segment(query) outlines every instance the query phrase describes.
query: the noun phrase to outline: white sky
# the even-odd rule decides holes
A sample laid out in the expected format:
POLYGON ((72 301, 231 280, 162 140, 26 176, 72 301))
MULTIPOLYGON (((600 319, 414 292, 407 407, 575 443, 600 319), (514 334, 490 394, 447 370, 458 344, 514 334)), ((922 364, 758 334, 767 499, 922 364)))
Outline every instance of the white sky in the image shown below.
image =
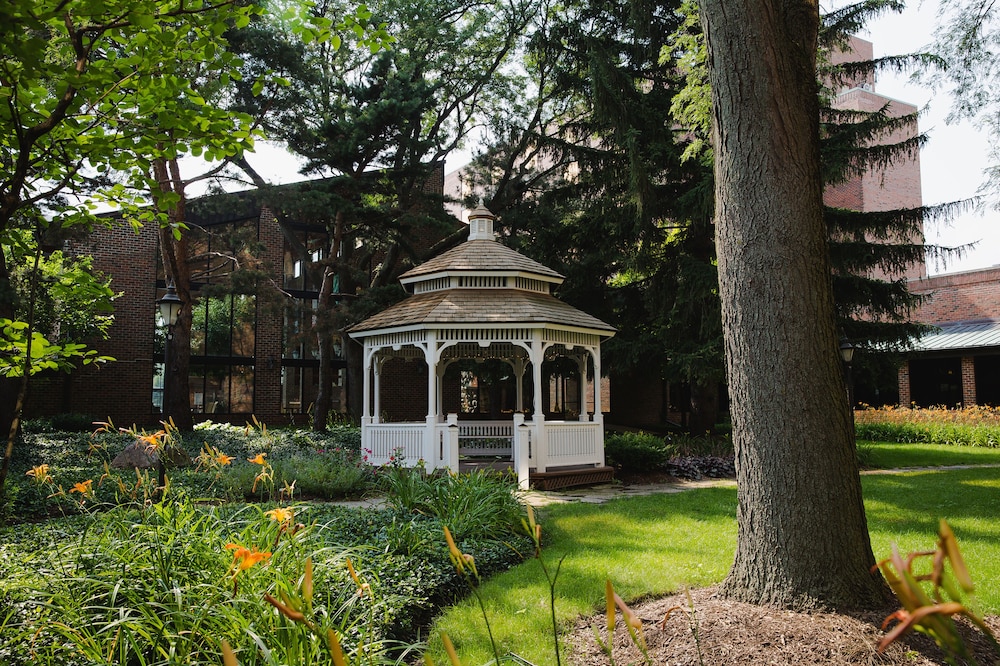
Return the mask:
MULTIPOLYGON (((945 121, 952 103, 946 91, 933 91, 929 87, 910 83, 909 76, 884 73, 877 78, 875 91, 879 93, 920 107, 919 128, 929 135, 929 140, 921 152, 922 192, 925 206, 972 198, 985 180, 984 171, 988 164, 988 143, 985 135, 968 122, 950 125, 945 121)), ((978 245, 961 259, 951 259, 945 267, 928 261, 927 269, 930 274, 971 270, 1000 264, 1000 212, 987 206, 984 211, 964 213, 951 222, 928 222, 925 229, 928 243, 955 246, 978 241, 978 245)), ((936 23, 937 2, 910 2, 903 14, 889 13, 871 24, 860 36, 873 42, 875 57, 921 51, 931 42, 936 23)))
MULTIPOLYGON (((921 153, 922 191, 925 205, 957 201, 973 197, 984 180, 984 170, 988 163, 987 139, 967 121, 953 126, 944 122, 952 104, 946 92, 935 92, 926 86, 910 83, 909 75, 879 74, 875 88, 876 92, 917 106, 921 109, 919 127, 930 136, 921 153)), ((927 222, 925 232, 929 243, 952 247, 978 241, 977 246, 960 259, 950 259, 945 266, 928 262, 927 269, 930 274, 971 270, 1000 264, 1000 211, 987 207, 984 212, 967 212, 948 222, 927 222)), ((860 36, 873 42, 875 56, 910 53, 922 50, 929 44, 936 24, 937 2, 912 3, 902 14, 890 13, 875 21, 860 36)), ((302 181, 292 156, 278 146, 262 144, 248 160, 266 177, 277 183, 302 181)), ((470 157, 467 152, 448 160, 446 172, 462 166, 470 157)))

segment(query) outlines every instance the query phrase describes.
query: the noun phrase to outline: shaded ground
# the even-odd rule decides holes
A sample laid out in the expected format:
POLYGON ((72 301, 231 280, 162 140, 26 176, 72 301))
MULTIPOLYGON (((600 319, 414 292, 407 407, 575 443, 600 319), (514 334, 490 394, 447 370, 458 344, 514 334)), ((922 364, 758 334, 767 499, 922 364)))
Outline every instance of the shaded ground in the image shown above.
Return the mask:
MULTIPOLYGON (((877 645, 883 634, 880 627, 887 612, 852 616, 820 612, 800 613, 762 607, 721 599, 714 587, 691 591, 691 600, 682 594, 637 604, 632 608, 642 620, 650 663, 660 666, 699 666, 842 665, 927 666, 947 663, 933 641, 921 635, 909 634, 901 644, 892 645, 883 653, 877 653, 877 645), (673 610, 666 622, 662 622, 668 610, 678 606, 684 610, 673 610)), ((603 613, 580 621, 574 633, 565 638, 570 657, 567 661, 575 666, 604 666, 612 663, 596 644, 594 628, 599 626, 603 638, 605 619, 603 613)), ((615 664, 643 664, 645 659, 629 638, 620 617, 613 643, 615 664)), ((1000 659, 985 638, 970 628, 965 632, 979 664, 997 666, 1000 659)), ((1000 618, 993 617, 986 620, 996 633, 1000 630, 1000 618)))

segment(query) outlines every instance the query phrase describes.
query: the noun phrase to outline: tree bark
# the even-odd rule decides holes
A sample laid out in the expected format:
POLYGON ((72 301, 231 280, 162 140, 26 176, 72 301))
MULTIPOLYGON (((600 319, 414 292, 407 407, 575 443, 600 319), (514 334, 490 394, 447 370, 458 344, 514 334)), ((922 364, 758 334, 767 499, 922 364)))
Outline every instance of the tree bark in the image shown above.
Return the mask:
POLYGON ((334 223, 334 231, 330 246, 329 256, 325 265, 317 303, 316 346, 319 355, 318 388, 314 408, 312 429, 321 433, 327 430, 328 419, 332 406, 334 383, 333 357, 334 353, 334 336, 337 332, 335 322, 337 316, 334 310, 334 282, 339 273, 341 249, 344 237, 345 215, 344 211, 337 211, 334 223))
MULTIPOLYGON (((170 345, 171 368, 165 368, 164 384, 166 391, 163 413, 164 421, 172 418, 175 426, 182 431, 190 431, 194 428, 190 397, 190 347, 193 316, 193 301, 188 236, 183 232, 178 239, 174 237, 172 228, 163 226, 159 229, 160 251, 166 279, 174 283, 177 294, 183 304, 178 321, 172 328, 172 337, 165 343, 170 345)), ((153 170, 162 192, 175 194, 180 198, 163 206, 172 224, 181 226, 186 220, 186 203, 185 184, 180 174, 179 165, 176 159, 159 158, 154 161, 153 170)))
POLYGON ((862 501, 854 440, 840 365, 822 199, 819 153, 819 113, 815 65, 819 20, 817 4, 805 0, 703 0, 701 10, 708 47, 714 121, 716 226, 720 289, 738 483, 738 542, 734 564, 724 584, 725 594, 745 601, 789 607, 867 607, 884 601, 886 588, 880 577, 869 572, 874 563, 862 501))

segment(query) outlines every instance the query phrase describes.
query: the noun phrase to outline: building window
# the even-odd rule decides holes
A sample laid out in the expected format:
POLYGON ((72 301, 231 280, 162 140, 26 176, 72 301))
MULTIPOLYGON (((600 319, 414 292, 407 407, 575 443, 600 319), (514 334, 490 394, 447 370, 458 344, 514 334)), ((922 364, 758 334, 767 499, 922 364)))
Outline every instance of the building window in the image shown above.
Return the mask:
POLYGON ((961 362, 961 358, 919 358, 910 360, 909 369, 912 402, 921 407, 938 406, 954 407, 963 401, 961 362))
MULTIPOLYGON (((329 236, 323 228, 286 228, 283 252, 283 288, 291 297, 285 307, 283 333, 281 383, 281 408, 284 413, 306 414, 312 411, 318 391, 319 356, 315 329, 319 295, 322 284, 324 264, 328 252, 329 236)), ((339 344, 335 346, 333 363, 336 374, 333 402, 333 411, 343 411, 345 404, 343 391, 345 371, 339 344)), ((339 284, 335 277, 332 287, 334 294, 339 290, 339 284)))
MULTIPOLYGON (((192 225, 188 231, 188 267, 191 277, 191 290, 195 300, 192 310, 189 375, 189 398, 192 412, 210 414, 251 414, 254 410, 254 395, 257 313, 257 300, 254 294, 232 293, 234 271, 257 266, 258 223, 256 218, 201 227, 192 225)), ((158 319, 154 349, 158 363, 153 366, 152 407, 154 413, 162 413, 163 391, 163 353, 166 330, 158 319)), ((165 292, 165 282, 162 265, 158 263, 158 298, 165 292)))
POLYGON ((284 258, 283 285, 286 290, 295 291, 319 291, 321 284, 323 268, 321 262, 325 258, 328 235, 325 231, 315 230, 295 230, 285 235, 284 249, 283 254, 284 258))

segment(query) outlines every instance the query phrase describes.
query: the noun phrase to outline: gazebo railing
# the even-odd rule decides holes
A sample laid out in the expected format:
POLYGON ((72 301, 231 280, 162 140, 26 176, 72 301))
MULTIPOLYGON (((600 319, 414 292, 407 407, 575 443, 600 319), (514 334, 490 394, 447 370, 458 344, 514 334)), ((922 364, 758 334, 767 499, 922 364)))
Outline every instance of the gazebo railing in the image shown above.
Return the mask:
POLYGON ((363 449, 369 463, 375 465, 396 464, 412 468, 422 460, 429 470, 445 468, 459 471, 459 456, 511 456, 520 483, 526 488, 529 466, 541 472, 549 469, 578 466, 603 466, 605 462, 603 446, 603 423, 599 421, 543 421, 540 429, 532 421, 525 422, 523 415, 517 413, 511 422, 459 422, 456 415, 450 415, 444 424, 429 417, 428 423, 405 423, 367 424, 363 430, 363 449))
POLYGON ((426 427, 425 423, 396 423, 392 424, 370 424, 365 427, 365 437, 363 443, 363 455, 367 456, 367 462, 373 465, 380 466, 395 463, 408 467, 416 466, 417 462, 424 458, 424 446, 426 427))
POLYGON ((489 456, 508 457, 512 456, 512 444, 514 431, 513 421, 486 421, 458 422, 459 453, 463 456, 489 456))
POLYGON ((599 422, 572 422, 546 421, 545 426, 546 467, 585 465, 604 466, 603 442, 603 424, 599 422))

